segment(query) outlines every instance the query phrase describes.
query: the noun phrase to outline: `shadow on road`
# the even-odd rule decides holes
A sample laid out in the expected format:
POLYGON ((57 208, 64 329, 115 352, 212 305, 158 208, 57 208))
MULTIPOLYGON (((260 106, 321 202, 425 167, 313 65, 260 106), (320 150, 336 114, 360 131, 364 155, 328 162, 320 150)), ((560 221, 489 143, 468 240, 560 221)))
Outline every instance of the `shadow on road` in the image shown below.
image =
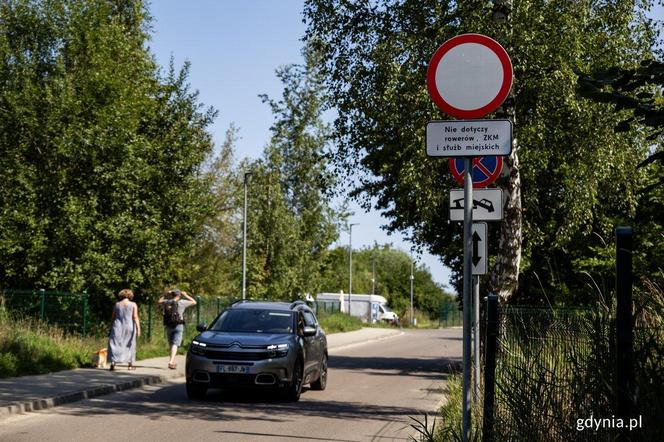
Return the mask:
MULTIPOLYGON (((439 387, 450 376, 461 369, 461 357, 426 357, 426 348, 409 346, 410 356, 379 356, 332 354, 329 359, 330 379, 327 391, 304 390, 299 402, 288 402, 280 399, 274 392, 210 390, 205 400, 191 401, 187 399, 182 377, 177 381, 136 391, 109 395, 58 408, 57 413, 64 415, 87 416, 116 415, 137 415, 155 421, 167 418, 233 422, 237 421, 277 423, 302 422, 302 418, 329 418, 347 422, 365 420, 382 421, 387 425, 396 421, 403 420, 404 416, 421 415, 421 410, 412 407, 413 401, 400 407, 401 400, 393 400, 375 403, 359 391, 355 392, 335 388, 336 382, 347 382, 351 385, 363 385, 358 379, 373 377, 389 377, 378 381, 376 385, 397 387, 400 377, 418 381, 407 385, 418 385, 419 394, 434 395, 441 394, 439 387)), ((399 389, 389 388, 391 394, 399 389)))
MULTIPOLYGON (((172 383, 161 387, 146 388, 138 394, 128 392, 106 396, 59 408, 58 413, 68 415, 89 416, 115 414, 126 414, 139 415, 156 421, 165 417, 188 418, 211 421, 221 421, 252 420, 270 422, 285 422, 298 420, 302 417, 326 417, 338 419, 357 420, 365 419, 391 421, 397 416, 420 414, 418 409, 393 405, 376 405, 359 401, 330 401, 328 393, 305 389, 299 402, 286 402, 273 393, 258 391, 244 391, 210 390, 204 401, 188 401, 183 383, 172 383)), ((461 362, 459 358, 418 359, 414 358, 343 356, 330 356, 331 377, 338 370, 358 371, 378 376, 418 376, 431 380, 433 384, 444 380, 458 370, 461 362)))
POLYGON ((329 359, 329 365, 331 368, 365 372, 369 371, 374 372, 371 374, 386 376, 416 376, 430 378, 437 378, 444 379, 447 375, 459 372, 462 367, 462 358, 418 358, 380 357, 347 356, 337 355, 331 355, 329 359))
POLYGON ((106 396, 57 408, 57 414, 77 416, 120 415, 132 414, 154 420, 158 420, 167 417, 181 419, 190 418, 209 421, 255 421, 278 422, 298 421, 303 417, 325 417, 339 419, 359 420, 366 419, 392 421, 394 416, 418 414, 417 409, 405 407, 367 404, 363 402, 334 401, 326 400, 324 392, 304 391, 299 402, 287 402, 265 392, 210 390, 205 400, 191 401, 187 399, 183 383, 169 385, 154 391, 145 390, 139 395, 123 393, 106 396))

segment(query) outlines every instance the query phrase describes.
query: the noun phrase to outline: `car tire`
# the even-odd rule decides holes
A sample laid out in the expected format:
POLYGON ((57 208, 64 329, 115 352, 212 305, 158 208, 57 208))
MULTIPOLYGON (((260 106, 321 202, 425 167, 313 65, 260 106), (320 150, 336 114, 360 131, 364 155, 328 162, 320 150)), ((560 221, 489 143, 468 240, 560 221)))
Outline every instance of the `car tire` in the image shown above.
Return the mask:
POLYGON ((297 402, 299 399, 301 394, 304 377, 303 372, 303 365, 301 359, 298 359, 295 364, 293 368, 293 375, 292 380, 290 384, 286 393, 286 399, 293 402, 297 402))
POLYGON ((186 391, 188 399, 199 400, 204 399, 206 395, 207 391, 207 387, 202 385, 196 384, 192 382, 186 382, 186 391))
POLYGON ((320 391, 325 390, 327 382, 328 368, 328 359, 327 355, 323 355, 323 357, 320 363, 320 371, 319 378, 314 382, 310 384, 312 390, 318 390, 320 391))

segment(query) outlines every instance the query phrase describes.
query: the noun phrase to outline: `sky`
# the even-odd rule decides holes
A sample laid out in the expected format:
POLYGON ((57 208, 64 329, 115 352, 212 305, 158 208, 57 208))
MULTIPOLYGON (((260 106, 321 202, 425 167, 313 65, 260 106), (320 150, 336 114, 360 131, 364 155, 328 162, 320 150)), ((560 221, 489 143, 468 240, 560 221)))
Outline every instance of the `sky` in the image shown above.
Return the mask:
MULTIPOLYGON (((236 145, 237 158, 258 158, 269 139, 273 116, 268 106, 257 96, 264 93, 273 98, 281 98, 282 86, 274 72, 280 66, 303 63, 301 38, 305 31, 302 15, 303 0, 199 0, 187 2, 179 0, 153 0, 149 7, 153 19, 152 40, 149 45, 159 64, 166 69, 172 56, 177 68, 186 61, 190 62, 190 85, 193 90, 199 90, 199 101, 220 111, 210 130, 217 146, 223 142, 226 130, 232 122, 239 128, 239 140, 236 145)), ((366 213, 355 203, 349 208, 356 213, 349 220, 359 224, 353 227, 352 244, 354 250, 372 245, 389 243, 410 254, 413 246, 397 233, 389 235, 381 227, 389 222, 377 212, 366 213)), ((449 282, 449 272, 436 257, 426 253, 413 255, 417 263, 428 268, 436 282, 446 287, 449 282)), ((348 232, 342 231, 336 245, 348 246, 348 232)))

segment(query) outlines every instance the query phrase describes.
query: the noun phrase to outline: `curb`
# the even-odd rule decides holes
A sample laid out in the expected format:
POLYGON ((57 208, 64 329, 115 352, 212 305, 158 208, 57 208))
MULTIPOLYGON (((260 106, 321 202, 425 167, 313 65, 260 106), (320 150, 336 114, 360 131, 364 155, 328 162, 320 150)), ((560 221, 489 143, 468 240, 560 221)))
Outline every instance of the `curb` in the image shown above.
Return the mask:
POLYGON ((57 406, 118 392, 161 383, 184 375, 184 373, 178 372, 170 376, 149 375, 145 375, 139 378, 114 384, 97 385, 83 390, 72 392, 46 398, 33 399, 23 402, 18 402, 0 407, 0 421, 4 420, 16 415, 29 412, 53 408, 57 406))

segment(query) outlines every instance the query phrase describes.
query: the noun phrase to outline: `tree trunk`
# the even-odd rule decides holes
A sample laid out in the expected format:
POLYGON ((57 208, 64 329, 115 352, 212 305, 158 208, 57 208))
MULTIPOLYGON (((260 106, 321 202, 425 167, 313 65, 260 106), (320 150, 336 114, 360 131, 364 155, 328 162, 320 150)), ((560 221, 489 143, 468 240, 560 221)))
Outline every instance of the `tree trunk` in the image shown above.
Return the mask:
MULTIPOLYGON (((511 155, 505 158, 506 167, 509 172, 508 178, 503 190, 507 197, 504 203, 504 215, 501 226, 498 252, 496 262, 490 277, 489 290, 498 295, 501 303, 508 301, 517 288, 522 249, 522 218, 521 187, 517 140, 514 136, 511 155)), ((493 17, 497 24, 503 22, 506 40, 511 42, 513 34, 511 13, 512 9, 512 0, 494 2, 493 17), (499 19, 500 16, 504 17, 504 21, 499 19)), ((515 105, 516 101, 513 90, 511 95, 497 113, 497 118, 507 118, 511 120, 514 132, 516 131, 515 105)), ((509 54, 512 48, 510 43, 507 48, 509 54)))
POLYGON ((521 257, 522 245, 522 214, 520 173, 516 138, 513 142, 513 148, 510 156, 505 158, 509 173, 508 178, 503 190, 507 196, 504 206, 504 217, 501 224, 500 238, 496 263, 490 277, 489 290, 498 295, 501 302, 507 301, 517 288, 521 257))

